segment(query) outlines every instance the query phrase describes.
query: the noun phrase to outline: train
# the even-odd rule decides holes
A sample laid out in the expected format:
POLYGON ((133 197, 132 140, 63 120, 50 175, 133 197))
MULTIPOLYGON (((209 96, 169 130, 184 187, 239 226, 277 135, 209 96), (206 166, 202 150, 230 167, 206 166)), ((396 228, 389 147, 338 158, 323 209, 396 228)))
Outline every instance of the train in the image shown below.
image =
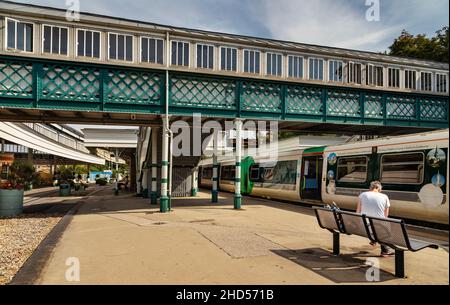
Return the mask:
MULTIPOLYGON (((356 210, 359 195, 368 189, 371 181, 380 181, 383 186, 383 191, 391 200, 390 216, 410 220, 444 226, 448 228, 449 221, 448 180, 449 173, 448 156, 449 129, 409 135, 386 137, 363 141, 303 149, 293 149, 280 151, 276 160, 267 160, 267 156, 260 156, 251 153, 244 155, 241 164, 241 194, 275 200, 322 206, 334 203, 341 208, 352 211, 356 210)), ((218 186, 220 191, 235 192, 235 160, 231 155, 218 158, 218 186)), ((198 170, 199 187, 211 189, 213 174, 213 158, 201 159, 198 170)))

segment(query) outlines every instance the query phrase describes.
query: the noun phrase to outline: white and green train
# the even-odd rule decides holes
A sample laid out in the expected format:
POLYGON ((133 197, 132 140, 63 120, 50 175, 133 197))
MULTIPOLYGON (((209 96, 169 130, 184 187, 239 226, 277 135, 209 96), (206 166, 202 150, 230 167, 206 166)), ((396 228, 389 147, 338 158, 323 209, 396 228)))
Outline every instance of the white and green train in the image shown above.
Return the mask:
MULTIPOLYGON (((445 225, 449 224, 448 180, 449 170, 447 161, 448 153, 449 129, 405 136, 389 137, 374 140, 300 150, 293 150, 279 153, 277 161, 268 162, 258 157, 249 155, 242 158, 241 189, 242 194, 278 200, 298 202, 319 205, 335 203, 341 208, 355 210, 360 193, 367 190, 371 181, 378 180, 383 183, 383 192, 389 196, 391 201, 391 215, 395 217, 445 225)), ((219 190, 234 193, 235 159, 225 157, 219 160, 219 190)), ((212 188, 212 159, 201 160, 199 171, 200 187, 212 188)))

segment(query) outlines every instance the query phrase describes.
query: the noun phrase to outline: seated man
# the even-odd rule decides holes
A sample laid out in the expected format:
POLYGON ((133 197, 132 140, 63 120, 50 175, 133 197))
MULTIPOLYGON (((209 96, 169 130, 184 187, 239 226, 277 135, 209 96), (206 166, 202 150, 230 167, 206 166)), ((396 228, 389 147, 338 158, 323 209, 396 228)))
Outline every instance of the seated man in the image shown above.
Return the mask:
MULTIPOLYGON (((356 213, 364 214, 370 217, 388 218, 389 213, 390 203, 389 199, 387 195, 381 193, 382 189, 382 184, 378 181, 373 181, 370 185, 370 191, 362 193, 359 197, 359 200, 356 213)), ((394 255, 394 252, 390 250, 388 246, 381 245, 381 256, 386 257, 394 255)), ((375 243, 371 243, 371 245, 375 245, 375 243)))

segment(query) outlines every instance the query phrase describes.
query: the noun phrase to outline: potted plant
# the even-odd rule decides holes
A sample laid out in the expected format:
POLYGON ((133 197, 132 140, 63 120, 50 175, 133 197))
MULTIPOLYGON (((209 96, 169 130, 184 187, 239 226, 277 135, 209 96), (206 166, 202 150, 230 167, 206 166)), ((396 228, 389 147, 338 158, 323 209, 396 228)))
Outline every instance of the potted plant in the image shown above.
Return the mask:
POLYGON ((7 179, 0 186, 0 217, 5 217, 18 215, 22 213, 23 209, 24 187, 25 177, 21 176, 28 171, 22 168, 20 163, 14 162, 9 168, 7 179))
POLYGON ((59 191, 60 196, 70 196, 74 176, 72 172, 69 168, 64 168, 60 174, 59 184, 60 192, 59 191))

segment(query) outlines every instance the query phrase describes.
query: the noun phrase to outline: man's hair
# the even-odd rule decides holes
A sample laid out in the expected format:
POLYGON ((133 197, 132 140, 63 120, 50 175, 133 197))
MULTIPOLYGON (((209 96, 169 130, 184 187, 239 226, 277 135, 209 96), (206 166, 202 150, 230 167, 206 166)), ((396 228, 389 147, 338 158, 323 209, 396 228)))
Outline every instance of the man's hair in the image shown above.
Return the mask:
POLYGON ((382 186, 381 182, 377 181, 372 181, 374 182, 371 182, 370 186, 370 190, 372 190, 377 189, 381 191, 382 190, 382 186))

